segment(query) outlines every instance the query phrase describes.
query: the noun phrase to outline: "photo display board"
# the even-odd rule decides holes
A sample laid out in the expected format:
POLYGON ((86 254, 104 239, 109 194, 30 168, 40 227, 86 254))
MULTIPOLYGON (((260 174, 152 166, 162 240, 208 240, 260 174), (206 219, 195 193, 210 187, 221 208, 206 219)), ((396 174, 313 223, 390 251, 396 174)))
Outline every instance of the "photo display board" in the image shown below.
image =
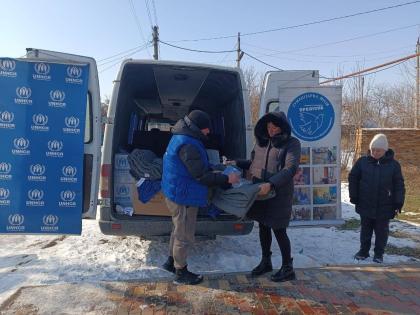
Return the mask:
POLYGON ((341 86, 327 87, 295 88, 290 87, 284 88, 279 88, 279 109, 285 112, 292 127, 292 135, 301 141, 301 158, 299 167, 294 179, 294 189, 292 219, 295 223, 322 222, 341 220, 340 171, 341 110, 341 103, 342 91, 341 86))

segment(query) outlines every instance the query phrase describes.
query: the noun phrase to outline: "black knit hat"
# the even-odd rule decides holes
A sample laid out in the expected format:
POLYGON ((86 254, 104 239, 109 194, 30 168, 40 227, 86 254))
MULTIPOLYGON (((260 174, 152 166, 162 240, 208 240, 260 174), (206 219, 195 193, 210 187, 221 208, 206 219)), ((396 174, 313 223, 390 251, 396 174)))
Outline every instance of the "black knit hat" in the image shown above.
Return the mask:
POLYGON ((199 110, 193 110, 188 114, 188 118, 201 130, 203 129, 210 128, 211 126, 211 121, 210 117, 206 112, 199 110))

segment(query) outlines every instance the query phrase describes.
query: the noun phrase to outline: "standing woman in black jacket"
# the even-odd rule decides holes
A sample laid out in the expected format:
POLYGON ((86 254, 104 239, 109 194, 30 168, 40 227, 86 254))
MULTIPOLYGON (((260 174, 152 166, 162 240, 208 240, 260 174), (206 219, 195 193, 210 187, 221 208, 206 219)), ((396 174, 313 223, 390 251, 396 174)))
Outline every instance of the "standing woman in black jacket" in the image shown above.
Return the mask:
POLYGON ((255 127, 254 131, 256 142, 254 149, 251 155, 251 160, 235 162, 242 169, 249 169, 253 182, 260 183, 260 195, 266 200, 256 200, 246 217, 259 222, 259 235, 262 252, 262 259, 259 265, 252 270, 252 276, 258 276, 273 270, 271 256, 272 230, 279 245, 282 256, 282 265, 279 271, 271 276, 272 281, 286 281, 295 279, 295 274, 293 268, 293 260, 291 256, 291 245, 286 231, 291 217, 294 186, 293 178, 298 168, 300 160, 301 146, 299 140, 291 136, 291 127, 284 112, 271 112, 260 118, 255 127), (275 192, 275 197, 268 198, 271 189, 275 192))
POLYGON ((369 253, 373 232, 375 232, 375 245, 373 262, 382 263, 384 251, 387 243, 389 232, 389 221, 401 212, 404 203, 405 193, 404 181, 400 165, 394 158, 394 151, 388 148, 388 142, 385 134, 377 134, 373 138, 370 144, 370 150, 367 156, 360 157, 353 167, 348 177, 349 185, 350 202, 356 205, 356 212, 360 215, 361 219, 360 250, 355 254, 355 259, 359 260, 363 260, 369 257, 369 253))

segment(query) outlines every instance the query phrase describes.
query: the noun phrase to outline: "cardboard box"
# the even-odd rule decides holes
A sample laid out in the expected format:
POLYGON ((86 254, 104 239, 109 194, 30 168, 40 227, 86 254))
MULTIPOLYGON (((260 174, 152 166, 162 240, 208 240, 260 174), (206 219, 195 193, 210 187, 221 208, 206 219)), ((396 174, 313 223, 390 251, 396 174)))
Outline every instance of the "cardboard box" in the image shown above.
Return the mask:
POLYGON ((114 185, 114 201, 115 203, 124 207, 132 206, 132 200, 131 195, 133 194, 132 190, 134 189, 135 190, 136 189, 135 184, 123 183, 119 183, 114 185))
POLYGON ((165 202, 165 198, 162 192, 157 193, 151 200, 146 203, 142 203, 139 199, 136 185, 132 184, 131 193, 132 200, 132 204, 134 209, 134 214, 139 215, 167 216, 171 216, 171 215, 167 207, 165 202))

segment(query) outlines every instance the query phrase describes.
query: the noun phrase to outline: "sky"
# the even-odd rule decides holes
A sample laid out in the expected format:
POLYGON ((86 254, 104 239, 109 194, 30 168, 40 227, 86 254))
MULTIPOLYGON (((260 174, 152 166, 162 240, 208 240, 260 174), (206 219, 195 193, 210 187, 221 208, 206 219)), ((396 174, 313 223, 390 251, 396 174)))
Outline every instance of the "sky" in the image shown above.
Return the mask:
MULTIPOLYGON (((190 49, 216 51, 236 50, 238 32, 244 34, 287 27, 412 2, 414 0, 369 0, 339 1, 335 0, 255 1, 231 0, 227 1, 167 0, 66 0, 12 1, 0 0, 2 15, 0 21, 1 38, 0 45, 0 57, 23 57, 27 47, 52 50, 94 57, 98 63, 101 93, 101 98, 110 97, 119 66, 124 58, 152 59, 153 48, 141 49, 152 37, 152 25, 159 25, 160 40, 171 44, 190 49), (228 38, 196 41, 197 39, 232 36, 228 38)), ((253 35, 241 36, 241 49, 246 53, 276 68, 287 70, 305 69, 310 70, 319 70, 322 76, 331 77, 339 72, 345 74, 400 58, 414 53, 417 39, 420 33, 420 0, 416 3, 378 12, 307 26, 253 35)), ((160 59, 206 63, 232 66, 236 66, 236 52, 220 53, 198 53, 172 47, 160 43, 160 59)), ((378 83, 397 84, 405 79, 402 65, 400 65, 370 76, 378 83)), ((257 72, 264 73, 275 69, 245 55, 241 62, 241 69, 254 68, 257 72)))

